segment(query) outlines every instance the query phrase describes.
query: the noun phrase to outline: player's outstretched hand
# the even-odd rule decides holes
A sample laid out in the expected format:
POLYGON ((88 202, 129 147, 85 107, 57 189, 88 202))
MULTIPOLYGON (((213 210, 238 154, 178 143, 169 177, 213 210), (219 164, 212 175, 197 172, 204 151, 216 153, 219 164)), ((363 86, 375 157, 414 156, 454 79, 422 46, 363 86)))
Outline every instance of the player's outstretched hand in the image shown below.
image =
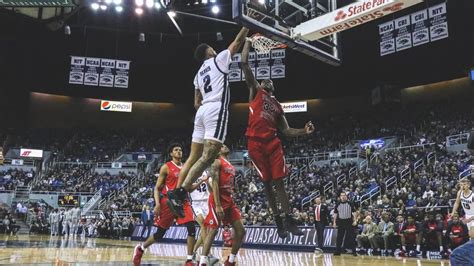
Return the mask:
POLYGON ((306 134, 312 134, 314 132, 315 128, 312 122, 310 121, 308 122, 307 122, 305 126, 305 130, 306 134))

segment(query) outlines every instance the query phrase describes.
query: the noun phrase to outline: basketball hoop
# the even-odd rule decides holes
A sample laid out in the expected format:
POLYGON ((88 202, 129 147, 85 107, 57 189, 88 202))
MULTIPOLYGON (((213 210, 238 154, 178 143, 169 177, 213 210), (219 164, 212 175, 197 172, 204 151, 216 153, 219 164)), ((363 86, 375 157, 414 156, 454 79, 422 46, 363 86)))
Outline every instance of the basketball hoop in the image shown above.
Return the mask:
POLYGON ((283 48, 287 48, 287 45, 284 44, 273 40, 266 37, 260 34, 256 34, 251 37, 250 38, 252 43, 252 47, 258 52, 263 53, 267 53, 271 51, 272 49, 283 48))

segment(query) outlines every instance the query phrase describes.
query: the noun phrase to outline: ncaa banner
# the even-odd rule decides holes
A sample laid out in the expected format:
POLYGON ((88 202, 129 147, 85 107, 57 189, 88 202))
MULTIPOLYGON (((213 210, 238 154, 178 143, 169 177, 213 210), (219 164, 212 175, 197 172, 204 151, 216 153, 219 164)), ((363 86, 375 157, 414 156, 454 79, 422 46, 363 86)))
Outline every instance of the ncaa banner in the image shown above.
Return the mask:
POLYGON ((412 47, 411 30, 410 15, 409 15, 398 18, 394 20, 395 26, 395 34, 396 52, 401 51, 412 47))
POLYGON ((272 59, 271 68, 271 77, 272 79, 285 78, 285 65, 283 60, 285 59, 286 55, 286 50, 284 49, 273 49, 275 50, 271 50, 271 61, 272 59))
POLYGON ((430 25, 430 38, 431 42, 438 40, 443 39, 448 37, 448 31, 446 3, 444 3, 431 7, 428 9, 429 13, 430 25))
POLYGON ((83 84, 84 80, 84 76, 85 58, 83 57, 71 56, 71 63, 69 78, 69 83, 72 84, 83 84))
POLYGON ((380 55, 383 56, 394 53, 395 51, 394 27, 394 21, 390 21, 379 25, 380 45, 380 55))
POLYGON ((99 76, 99 70, 101 59, 99 58, 86 58, 86 64, 84 80, 84 85, 97 86, 98 86, 99 76))
POLYGON ((115 87, 122 88, 128 88, 129 81, 129 77, 130 61, 117 60, 116 63, 116 70, 115 83, 115 87))
MULTIPOLYGON (((255 247, 275 249, 276 248, 289 248, 313 250, 317 245, 317 233, 314 227, 300 227, 304 234, 300 236, 290 235, 284 239, 279 238, 276 227, 268 226, 245 226, 246 232, 243 242, 243 247, 255 247)), ((164 241, 179 243, 184 243, 187 238, 187 231, 186 227, 176 226, 171 226, 164 236, 164 241)), ((154 225, 149 227, 141 225, 137 225, 134 229, 132 236, 132 240, 140 240, 155 233, 157 229, 154 225)), ((324 247, 333 248, 336 246, 337 233, 337 229, 328 227, 324 231, 324 247)), ((222 244, 222 233, 223 229, 219 228, 218 232, 215 238, 215 244, 222 244)))
POLYGON ((241 81, 242 77, 241 76, 241 69, 239 65, 239 64, 241 61, 241 54, 239 53, 237 54, 236 54, 232 57, 232 61, 230 65, 229 66, 229 73, 228 77, 229 77, 228 81, 231 82, 241 81))
POLYGON ((257 56, 256 80, 269 79, 270 77, 270 61, 271 55, 270 57, 270 52, 265 53, 261 53, 257 52, 256 54, 257 56))
POLYGON ((412 34, 413 46, 418 46, 429 42, 429 32, 428 27, 429 29, 428 10, 426 9, 419 11, 411 14, 412 30, 412 34))
POLYGON ((102 73, 100 75, 99 82, 99 86, 106 87, 113 87, 114 83, 114 75, 113 70, 115 69, 116 61, 117 60, 106 59, 102 59, 101 62, 102 73))

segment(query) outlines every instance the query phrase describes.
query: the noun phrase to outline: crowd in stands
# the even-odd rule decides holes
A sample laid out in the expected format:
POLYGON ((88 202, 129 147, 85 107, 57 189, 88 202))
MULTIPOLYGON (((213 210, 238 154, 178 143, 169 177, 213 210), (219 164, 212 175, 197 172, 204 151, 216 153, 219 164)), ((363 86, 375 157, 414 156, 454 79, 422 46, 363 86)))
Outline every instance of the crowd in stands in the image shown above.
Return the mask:
POLYGON ((14 190, 18 186, 25 186, 29 185, 32 180, 33 180, 35 176, 35 172, 33 171, 24 171, 20 169, 11 169, 4 171, 0 171, 0 191, 5 191, 14 190))

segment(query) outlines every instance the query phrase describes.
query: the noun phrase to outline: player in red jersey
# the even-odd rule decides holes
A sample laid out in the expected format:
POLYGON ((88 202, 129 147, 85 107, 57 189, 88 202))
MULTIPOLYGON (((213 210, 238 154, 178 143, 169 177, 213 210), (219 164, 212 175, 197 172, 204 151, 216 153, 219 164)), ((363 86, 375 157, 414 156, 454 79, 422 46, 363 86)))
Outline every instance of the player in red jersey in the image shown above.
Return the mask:
POLYGON ((211 167, 212 187, 212 193, 209 198, 209 212, 204 223, 208 231, 206 239, 204 243, 203 252, 200 260, 201 266, 206 266, 210 250, 218 229, 222 225, 232 225, 234 230, 234 235, 231 253, 223 266, 231 266, 235 265, 236 256, 241 246, 245 232, 241 219, 241 215, 239 209, 234 202, 232 198, 234 187, 235 168, 228 162, 227 157, 230 152, 227 146, 223 145, 220 152, 220 157, 214 161, 211 167))
POLYGON ((158 179, 155 187, 154 194, 155 203, 154 212, 155 221, 154 224, 157 228, 156 234, 150 236, 143 244, 138 244, 135 248, 133 258, 133 262, 135 266, 140 265, 144 250, 156 242, 158 242, 162 239, 166 232, 176 219, 177 224, 186 226, 188 231, 187 246, 187 258, 185 266, 193 266, 195 265, 192 260, 195 240, 195 228, 193 214, 191 206, 188 201, 184 205, 184 217, 177 218, 171 211, 166 204, 167 200, 167 192, 176 188, 179 173, 182 166, 182 147, 178 144, 172 144, 168 151, 172 160, 164 164, 160 169, 158 179))
POLYGON ((278 234, 282 239, 288 235, 287 230, 295 235, 302 235, 303 233, 296 225, 295 221, 290 214, 290 206, 287 194, 284 187, 283 178, 288 175, 282 146, 280 140, 277 135, 277 129, 286 137, 295 137, 314 133, 314 127, 311 121, 307 123, 304 128, 300 129, 290 128, 286 119, 282 108, 277 99, 273 96, 274 92, 274 87, 272 81, 268 79, 264 80, 259 84, 255 79, 254 75, 249 66, 248 59, 251 41, 247 40, 244 46, 242 54, 242 68, 244 72, 247 85, 249 89, 249 107, 250 111, 247 131, 249 156, 263 181, 266 195, 269 205, 272 210, 278 229, 278 234), (280 203, 282 208, 282 212, 285 216, 284 223, 277 206, 277 199, 280 203), (275 187, 276 196, 273 191, 273 186, 275 187))

